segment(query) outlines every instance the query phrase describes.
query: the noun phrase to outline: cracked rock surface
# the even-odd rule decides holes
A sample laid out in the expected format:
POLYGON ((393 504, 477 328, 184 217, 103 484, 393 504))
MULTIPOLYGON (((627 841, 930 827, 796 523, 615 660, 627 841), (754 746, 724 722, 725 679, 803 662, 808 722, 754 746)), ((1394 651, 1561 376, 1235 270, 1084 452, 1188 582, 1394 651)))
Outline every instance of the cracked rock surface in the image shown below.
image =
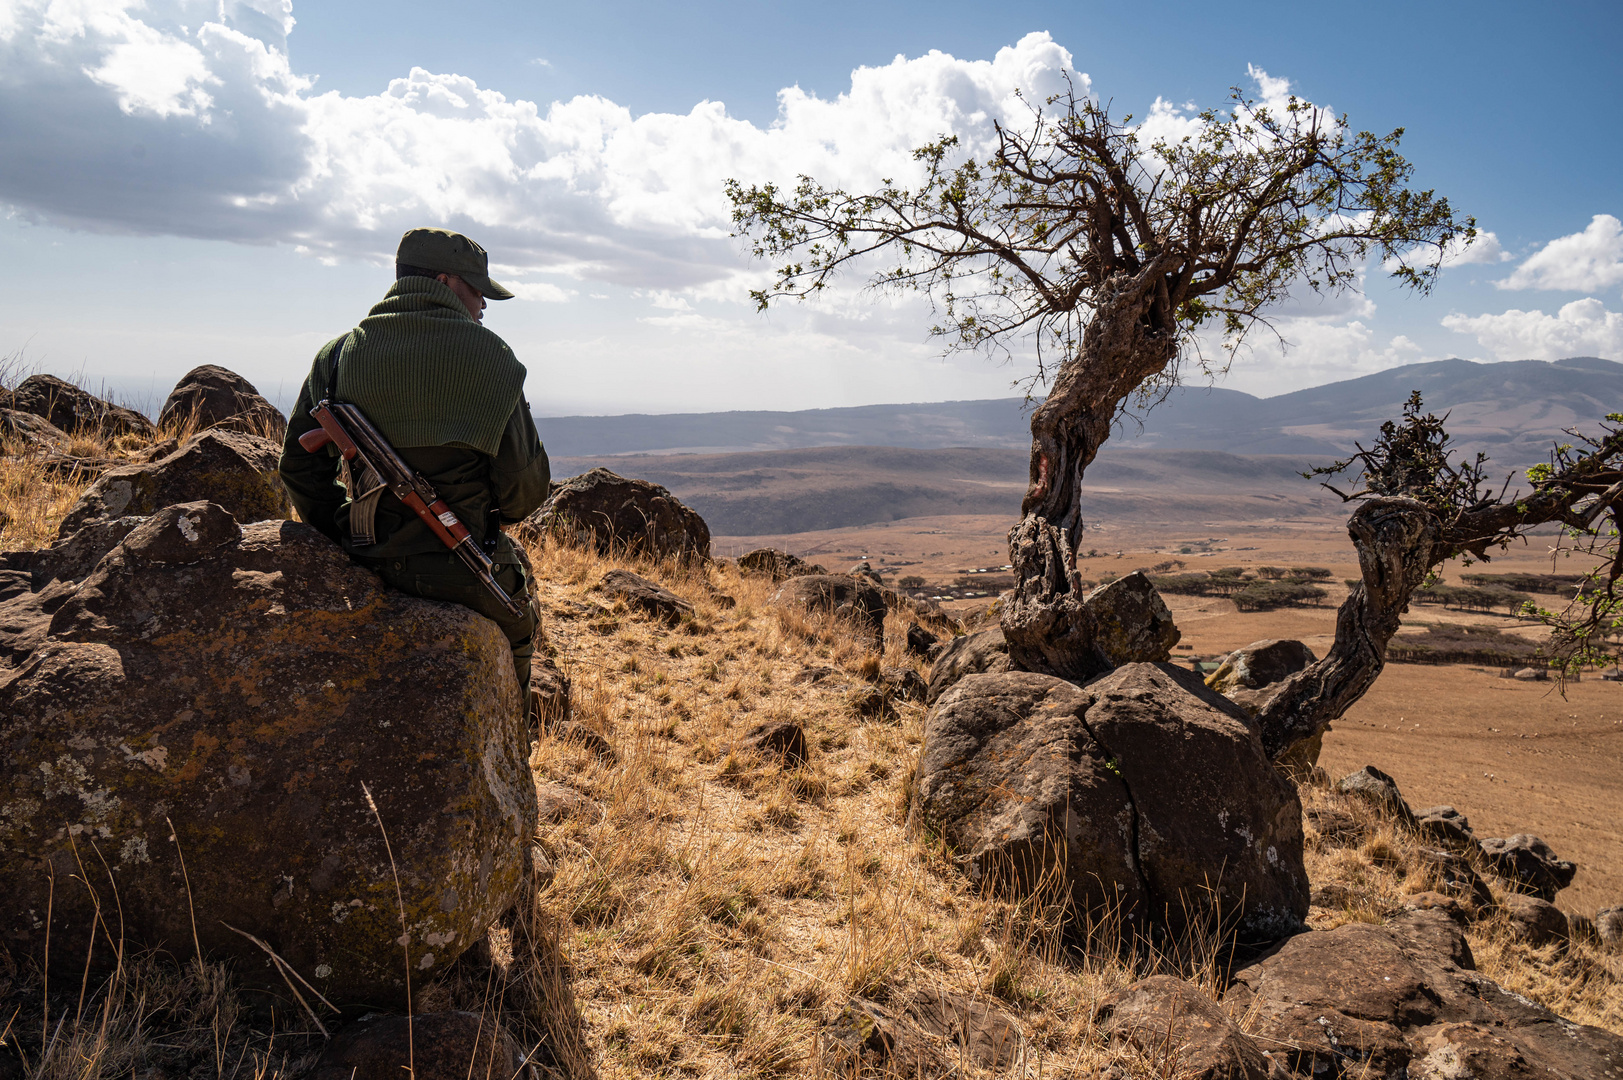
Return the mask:
POLYGON ((1292 786, 1277 775, 1240 709, 1205 687, 1196 676, 1169 664, 1129 663, 1081 687, 1049 676, 1020 671, 967 675, 943 695, 929 714, 909 823, 947 840, 972 879, 1017 892, 1031 889, 1055 870, 1080 914, 1119 908, 1132 925, 1183 929, 1192 919, 1217 915, 1246 940, 1269 940, 1296 930, 1309 907, 1299 801, 1292 786))
MULTIPOLYGON (((308 525, 281 520, 240 524, 216 502, 191 502, 86 530, 45 551, 0 554, 0 877, 0 944, 18 955, 42 957, 48 925, 52 960, 82 968, 99 896, 103 914, 116 908, 126 943, 191 956, 194 930, 205 953, 232 960, 245 983, 280 987, 283 979, 239 929, 262 939, 333 1002, 393 1003, 402 997, 401 917, 391 865, 399 872, 413 972, 436 972, 474 942, 517 895, 536 818, 536 794, 508 644, 494 624, 463 607, 395 594, 308 525), (388 850, 362 782, 369 787, 393 848, 388 850)), ((91 965, 114 962, 103 939, 91 965)))

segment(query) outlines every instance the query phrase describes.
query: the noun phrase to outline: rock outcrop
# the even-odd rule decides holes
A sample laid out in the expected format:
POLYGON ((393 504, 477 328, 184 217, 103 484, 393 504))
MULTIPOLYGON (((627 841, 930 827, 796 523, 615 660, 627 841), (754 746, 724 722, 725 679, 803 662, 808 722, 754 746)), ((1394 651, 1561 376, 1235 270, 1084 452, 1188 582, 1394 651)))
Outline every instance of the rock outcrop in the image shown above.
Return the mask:
POLYGON ((606 595, 621 600, 630 608, 671 624, 693 616, 694 608, 692 604, 654 582, 627 570, 614 569, 606 572, 597 587, 606 595))
POLYGON ((1307 932, 1288 939, 1263 960, 1238 969, 1223 1003, 1232 1016, 1247 1015, 1251 1036, 1276 1049, 1297 1076, 1318 1078, 1403 1077, 1445 1080, 1468 1077, 1546 1077, 1573 1080, 1623 1075, 1623 1038, 1597 1028, 1574 1024, 1479 975, 1462 932, 1445 911, 1408 910, 1383 925, 1353 922, 1328 931, 1307 932))
POLYGON ((1088 594, 1085 602, 1097 621, 1097 634, 1095 643, 1112 666, 1140 662, 1156 663, 1168 660, 1181 635, 1166 604, 1143 573, 1136 571, 1095 589, 1088 594))
POLYGON ((1265 639, 1234 651, 1224 658, 1217 670, 1207 677, 1207 685, 1226 696, 1236 690, 1256 690, 1280 681, 1317 660, 1309 648, 1300 641, 1288 639, 1265 639))
POLYGON ((292 507, 277 471, 281 447, 267 439, 236 431, 210 430, 197 435, 174 452, 156 461, 119 467, 102 474, 67 513, 57 534, 63 539, 92 524, 129 516, 148 516, 164 506, 204 499, 220 505, 239 522, 290 518, 292 507))
POLYGON ((149 419, 135 411, 106 401, 75 385, 51 375, 37 374, 24 379, 9 395, 0 396, 0 402, 14 409, 44 418, 61 431, 69 434, 88 433, 110 438, 126 434, 155 435, 158 429, 149 419))
POLYGON ((1506 838, 1490 838, 1479 841, 1481 852, 1494 874, 1517 891, 1551 901, 1558 891, 1570 885, 1576 873, 1576 865, 1559 857, 1542 838, 1528 834, 1517 834, 1506 838))
POLYGON ((787 579, 772 596, 770 602, 775 606, 815 613, 832 613, 850 626, 859 641, 874 651, 883 651, 883 625, 887 609, 881 590, 865 580, 838 574, 809 574, 787 579))
POLYGON ((1082 687, 1049 676, 1015 672, 966 676, 937 701, 927 720, 908 824, 946 839, 971 879, 1019 894, 1052 880, 1068 891, 1079 919, 1117 911, 1133 926, 1163 925, 1176 931, 1214 916, 1248 940, 1272 939, 1295 930, 1310 907, 1299 803, 1294 788, 1276 774, 1242 713, 1190 674, 1170 665, 1128 664, 1082 687))
POLYGON ((6 451, 20 450, 30 453, 66 453, 70 444, 70 437, 45 418, 29 412, 7 408, 0 408, 0 443, 4 443, 6 451))
POLYGON ((1336 791, 1365 800, 1380 809, 1386 815, 1394 818, 1407 827, 1416 827, 1416 818, 1404 799, 1396 782, 1391 776, 1373 765, 1368 765, 1357 772, 1342 778, 1336 785, 1336 791))
POLYGON ((770 576, 775 582, 803 574, 824 574, 828 571, 820 565, 809 563, 799 557, 784 551, 768 548, 759 548, 739 556, 737 563, 740 570, 745 573, 770 576))
POLYGON ((1001 673, 1009 670, 1008 646, 1001 627, 994 628, 952 638, 946 642, 933 663, 929 674, 926 702, 933 705, 943 694, 964 677, 972 674, 1001 673))
POLYGON ((602 553, 625 550, 653 558, 676 556, 709 559, 711 536, 704 519, 660 485, 620 476, 607 469, 597 468, 555 484, 548 500, 523 523, 526 530, 541 534, 559 532, 602 553))
MULTIPOLYGON (((124 531, 124 521, 37 554, 39 573, 0 604, 0 805, 0 942, 17 954, 42 955, 49 911, 52 958, 82 966, 99 899, 103 916, 117 906, 126 944, 191 955, 194 931, 205 953, 231 960, 249 984, 284 985, 252 933, 336 1003, 402 1003, 405 959, 394 875, 398 870, 410 965, 425 977, 460 955, 513 902, 526 872, 537 804, 509 645, 493 623, 461 607, 394 594, 311 527, 287 521, 238 522, 216 503, 171 505, 124 531), (93 550, 123 531, 81 580, 73 580, 93 550)), ((96 961, 111 962, 102 940, 96 961)))
POLYGON ((221 427, 280 440, 286 431, 286 418, 243 377, 227 369, 214 365, 202 365, 188 372, 170 393, 159 415, 158 425, 167 428, 189 427, 194 430, 221 427))

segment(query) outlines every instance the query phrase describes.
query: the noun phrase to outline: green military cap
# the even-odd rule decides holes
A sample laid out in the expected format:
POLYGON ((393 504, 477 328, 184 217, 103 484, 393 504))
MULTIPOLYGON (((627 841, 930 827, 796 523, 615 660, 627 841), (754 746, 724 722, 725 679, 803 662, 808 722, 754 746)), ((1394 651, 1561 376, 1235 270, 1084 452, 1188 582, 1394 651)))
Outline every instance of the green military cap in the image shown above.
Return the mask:
POLYGON ((489 300, 503 300, 512 298, 513 294, 491 279, 488 274, 488 255, 485 249, 467 237, 452 231, 433 228, 415 228, 403 234, 397 253, 397 264, 459 276, 489 300))

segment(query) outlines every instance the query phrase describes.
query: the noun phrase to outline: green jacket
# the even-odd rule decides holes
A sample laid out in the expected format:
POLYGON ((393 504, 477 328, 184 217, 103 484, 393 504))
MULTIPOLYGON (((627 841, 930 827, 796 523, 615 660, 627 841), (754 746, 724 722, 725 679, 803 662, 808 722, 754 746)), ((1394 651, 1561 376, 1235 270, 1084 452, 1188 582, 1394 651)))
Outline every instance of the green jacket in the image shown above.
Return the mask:
MULTIPOLYGON (((548 494, 551 469, 521 390, 525 372, 501 338, 472 320, 450 288, 425 277, 398 280, 352 334, 330 341, 319 351, 291 415, 280 461, 280 473, 300 517, 360 557, 388 558, 446 550, 421 519, 387 492, 375 512, 376 544, 357 548, 349 536, 347 499, 339 478, 337 451, 330 446, 311 455, 298 444, 298 437, 318 426, 309 413, 314 404, 326 397, 332 362, 343 344, 336 397, 359 406, 404 459, 430 482, 477 539, 484 541, 495 507, 503 524, 517 523, 540 506, 548 494)), ((499 562, 519 562, 510 542, 501 542, 494 558, 499 562)))

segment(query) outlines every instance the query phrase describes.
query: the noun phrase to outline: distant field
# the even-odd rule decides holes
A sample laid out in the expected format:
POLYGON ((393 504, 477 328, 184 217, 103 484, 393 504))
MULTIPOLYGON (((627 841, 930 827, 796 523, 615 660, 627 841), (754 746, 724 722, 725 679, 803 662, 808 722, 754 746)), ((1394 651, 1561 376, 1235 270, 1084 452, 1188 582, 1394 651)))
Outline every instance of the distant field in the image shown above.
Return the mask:
MULTIPOLYGON (((705 517, 715 535, 745 535, 807 533, 928 516, 989 515, 1015 519, 1027 483, 1029 455, 1025 449, 971 448, 824 447, 811 449, 719 454, 674 454, 555 459, 554 474, 563 477, 597 466, 662 484, 705 517)), ((1214 451, 1109 448, 1087 472, 1091 518, 1107 523, 1115 519, 1170 523, 1211 518, 1272 519, 1326 513, 1336 499, 1298 474, 1309 465, 1323 460, 1304 455, 1241 456, 1214 451)))

